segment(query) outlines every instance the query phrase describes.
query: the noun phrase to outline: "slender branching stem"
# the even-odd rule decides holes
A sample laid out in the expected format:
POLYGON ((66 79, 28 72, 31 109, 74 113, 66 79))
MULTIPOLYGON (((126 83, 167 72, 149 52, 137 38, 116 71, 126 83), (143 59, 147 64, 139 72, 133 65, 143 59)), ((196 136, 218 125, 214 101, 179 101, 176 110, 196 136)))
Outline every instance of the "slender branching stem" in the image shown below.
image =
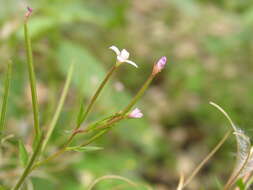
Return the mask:
POLYGON ((136 103, 142 96, 150 84, 154 78, 155 75, 151 74, 149 77, 138 92, 137 93, 132 99, 130 102, 122 112, 122 115, 124 115, 128 113, 136 103))
POLYGON ((25 43, 26 49, 27 61, 29 76, 31 92, 32 99, 32 103, 34 120, 35 137, 35 141, 39 141, 38 140, 41 135, 41 130, 39 124, 39 111, 37 98, 36 81, 33 63, 33 59, 31 42, 29 33, 28 28, 28 19, 26 19, 24 25, 24 29, 25 43))
MULTIPOLYGON (((105 85, 108 81, 109 79, 117 68, 119 67, 115 64, 109 71, 102 82, 99 86, 95 93, 89 102, 89 103, 84 113, 81 113, 81 118, 79 119, 76 127, 75 130, 79 129, 81 125, 86 119, 89 113, 94 105, 94 104, 101 92, 105 85)), ((82 110, 82 107, 81 108, 82 110)))
POLYGON ((61 149, 56 152, 52 155, 45 159, 41 161, 40 161, 33 166, 32 170, 49 161, 60 155, 65 152, 67 147, 72 141, 74 137, 78 134, 78 130, 83 122, 84 122, 92 108, 95 102, 102 90, 105 86, 109 79, 118 67, 116 63, 109 71, 100 85, 94 95, 91 99, 89 103, 85 112, 83 113, 82 114, 83 106, 84 105, 81 105, 81 109, 79 115, 81 114, 81 116, 78 120, 77 127, 76 125, 75 129, 64 145, 63 145, 61 149))
POLYGON ((104 134, 116 123, 128 117, 126 115, 130 110, 136 103, 144 93, 147 88, 150 84, 156 75, 152 74, 151 74, 144 84, 124 110, 118 113, 113 117, 109 119, 106 123, 93 128, 93 124, 92 124, 88 126, 83 130, 79 130, 80 127, 82 122, 84 122, 93 106, 96 100, 107 82, 117 68, 117 63, 116 65, 112 67, 98 88, 94 95, 91 99, 86 110, 82 115, 81 111, 82 112, 83 108, 81 107, 79 114, 79 116, 81 112, 81 117, 78 120, 77 126, 67 141, 62 147, 62 148, 50 156, 41 161, 37 162, 32 168, 32 170, 48 162, 57 157, 63 153, 67 150, 68 145, 70 145, 75 136, 80 133, 86 133, 97 130, 101 130, 93 136, 86 142, 80 145, 82 147, 87 145, 93 142, 98 138, 104 134))
POLYGON ((8 63, 7 71, 6 73, 4 85, 4 89, 2 103, 1 113, 0 120, 0 141, 1 143, 2 136, 4 131, 6 118, 7 105, 8 101, 9 91, 11 76, 12 68, 11 63, 8 63))
POLYGON ((55 158, 66 151, 67 146, 71 143, 74 137, 79 133, 87 133, 94 130, 103 130, 96 134, 89 140, 81 145, 81 146, 85 146, 88 144, 92 143, 93 141, 101 136, 106 133, 111 126, 117 122, 125 118, 127 118, 126 115, 130 110, 136 103, 144 93, 145 91, 152 81, 154 79, 155 75, 151 74, 149 77, 128 105, 123 111, 118 114, 117 114, 105 124, 99 126, 94 129, 90 129, 88 125, 87 130, 79 130, 81 124, 84 121, 92 107, 94 103, 102 89, 105 85, 108 80, 117 67, 118 66, 114 66, 108 73, 91 100, 82 118, 81 123, 79 122, 79 123, 70 137, 60 150, 56 152, 55 153, 44 160, 40 161, 34 165, 33 169, 34 169, 47 162, 55 158))
MULTIPOLYGON (((87 133, 91 131, 89 130, 76 130, 76 132, 72 133, 72 134, 68 140, 63 146, 61 149, 54 153, 50 156, 41 161, 37 162, 33 167, 32 170, 52 160, 60 155, 66 151, 66 149, 70 144, 75 136, 80 133, 87 133)), ((114 124, 125 118, 125 117, 120 116, 111 120, 107 123, 103 125, 99 126, 91 130, 100 130, 104 131, 111 127, 114 124)), ((89 141, 88 139, 89 145, 92 142, 104 133, 101 133, 101 131, 95 135, 96 137, 97 138, 92 137, 89 141), (92 141, 90 140, 93 139, 92 141)), ((88 144, 86 143, 85 143, 80 146, 85 146, 88 144)), ((88 126, 87 129, 89 128, 88 126)))
POLYGON ((201 162, 194 170, 185 182, 183 186, 184 187, 189 184, 196 175, 200 170, 207 162, 219 149, 224 143, 230 135, 232 132, 231 130, 227 132, 219 142, 213 149, 201 162))

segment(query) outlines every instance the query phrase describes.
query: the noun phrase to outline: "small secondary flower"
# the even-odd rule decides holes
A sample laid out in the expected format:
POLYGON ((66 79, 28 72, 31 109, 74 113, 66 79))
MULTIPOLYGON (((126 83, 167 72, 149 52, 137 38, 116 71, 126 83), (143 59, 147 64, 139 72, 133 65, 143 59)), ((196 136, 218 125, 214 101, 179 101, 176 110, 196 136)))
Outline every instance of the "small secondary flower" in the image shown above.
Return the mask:
POLYGON ((153 74, 155 75, 160 72, 162 71, 165 66, 167 62, 167 59, 164 55, 163 58, 162 56, 154 66, 153 69, 153 74))
POLYGON ((127 116, 130 118, 142 118, 143 116, 143 114, 140 109, 136 108, 127 116))
POLYGON ((120 51, 116 46, 111 46, 109 49, 113 50, 116 54, 117 56, 117 62, 120 63, 124 63, 124 62, 132 65, 137 68, 138 68, 137 64, 130 60, 129 59, 130 54, 129 53, 128 51, 124 49, 120 51))

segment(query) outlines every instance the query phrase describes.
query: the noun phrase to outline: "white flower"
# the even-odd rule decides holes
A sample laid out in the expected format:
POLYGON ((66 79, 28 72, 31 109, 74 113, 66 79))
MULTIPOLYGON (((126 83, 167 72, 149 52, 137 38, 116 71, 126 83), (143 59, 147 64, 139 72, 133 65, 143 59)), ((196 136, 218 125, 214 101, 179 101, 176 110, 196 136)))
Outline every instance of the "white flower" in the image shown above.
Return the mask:
POLYGON ((109 49, 113 50, 116 54, 117 56, 117 60, 120 64, 121 63, 125 62, 132 65, 137 68, 138 68, 137 64, 132 61, 128 59, 130 55, 128 51, 124 49, 121 51, 115 46, 111 46, 109 49))

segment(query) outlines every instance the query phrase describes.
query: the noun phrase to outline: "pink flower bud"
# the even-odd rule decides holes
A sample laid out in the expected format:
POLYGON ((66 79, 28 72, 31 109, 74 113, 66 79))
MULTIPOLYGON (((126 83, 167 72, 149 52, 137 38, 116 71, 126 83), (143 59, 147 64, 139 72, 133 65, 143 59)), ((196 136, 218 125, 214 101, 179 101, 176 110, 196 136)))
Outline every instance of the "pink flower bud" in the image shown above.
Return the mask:
POLYGON ((140 109, 136 108, 127 116, 130 118, 139 118, 143 117, 143 115, 140 109))
POLYGON ((25 17, 28 18, 30 17, 33 11, 33 9, 32 8, 28 6, 27 9, 27 13, 26 11, 25 17))
POLYGON ((155 75, 160 72, 162 71, 162 70, 165 66, 167 62, 167 59, 164 55, 163 58, 162 56, 154 66, 153 69, 153 73, 152 71, 153 75, 155 75))

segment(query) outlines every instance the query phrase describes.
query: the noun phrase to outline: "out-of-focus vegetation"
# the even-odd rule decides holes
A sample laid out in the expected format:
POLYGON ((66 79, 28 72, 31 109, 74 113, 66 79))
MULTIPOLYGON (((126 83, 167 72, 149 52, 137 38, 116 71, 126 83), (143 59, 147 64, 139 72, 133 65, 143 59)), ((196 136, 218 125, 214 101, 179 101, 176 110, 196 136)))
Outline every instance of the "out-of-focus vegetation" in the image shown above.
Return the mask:
MULTIPOLYGON (((121 123, 107 135, 97 141, 95 145, 105 147, 101 151, 81 153, 66 153, 33 173, 32 182, 36 190, 47 189, 77 190, 86 188, 95 178, 108 174, 121 175, 143 184, 148 184, 158 190, 175 188, 178 182, 180 172, 189 175, 193 169, 215 145, 228 129, 228 123, 207 103, 211 100, 217 102, 225 108, 237 124, 251 136, 253 123, 252 117, 253 113, 253 61, 252 57, 253 47, 253 1, 249 0, 194 0, 74 0, 38 0, 34 1, 0 0, 0 65, 1 93, 6 64, 10 58, 13 63, 13 73, 7 117, 7 134, 13 134, 26 142, 28 150, 32 137, 32 119, 31 104, 22 28, 24 11, 27 4, 35 9, 29 26, 31 32, 38 86, 41 124, 43 128, 47 128, 55 109, 70 63, 75 62, 75 71, 69 95, 50 143, 47 153, 53 153, 64 141, 76 119, 80 97, 84 96, 88 99, 92 94, 105 73, 115 61, 115 55, 107 48, 112 45, 129 50, 131 57, 139 66, 138 70, 128 66, 121 67, 96 104, 96 114, 90 114, 90 121, 112 113, 122 108, 141 85, 149 74, 153 64, 159 57, 166 55, 169 59, 169 65, 153 83, 138 106, 143 110, 145 118, 121 123)), ((230 174, 235 159, 233 154, 236 146, 232 137, 201 171, 190 185, 188 189, 218 189, 219 183, 223 183, 230 174)), ((12 184, 22 170, 13 171, 15 160, 17 141, 13 140, 3 149, 13 156, 13 161, 0 156, 0 185, 12 184)), ((125 183, 107 181, 96 185, 97 189, 127 188, 125 183)), ((78 141, 84 140, 86 136, 79 136, 78 141)))

